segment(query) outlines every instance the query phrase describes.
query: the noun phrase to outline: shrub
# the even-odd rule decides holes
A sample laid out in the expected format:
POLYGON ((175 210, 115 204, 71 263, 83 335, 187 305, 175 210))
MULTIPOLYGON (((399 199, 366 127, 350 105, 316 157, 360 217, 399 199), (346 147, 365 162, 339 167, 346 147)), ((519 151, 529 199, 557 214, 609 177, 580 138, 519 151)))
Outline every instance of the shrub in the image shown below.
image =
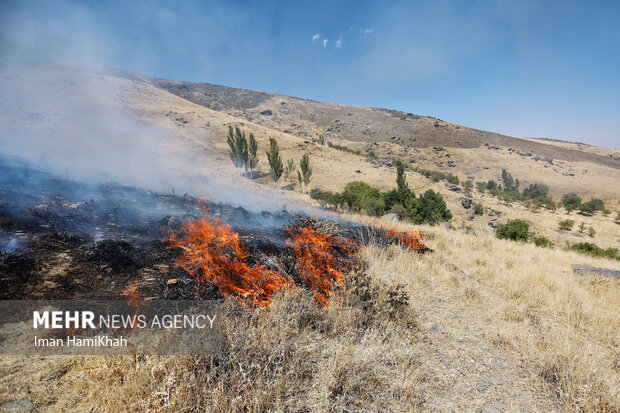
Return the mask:
POLYGON ((446 175, 446 179, 449 183, 457 185, 459 184, 459 180, 458 176, 449 173, 446 175))
POLYGON ((317 189, 313 189, 310 194, 312 198, 316 200, 323 206, 331 206, 336 210, 341 203, 342 199, 341 194, 330 191, 326 191, 317 189))
POLYGON ((361 181, 355 181, 347 184, 341 196, 342 202, 348 206, 351 209, 358 211, 362 211, 362 210, 370 215, 379 216, 385 212, 385 201, 382 193, 376 188, 372 187, 366 183, 361 181))
POLYGON ((335 144, 331 142, 327 142, 328 147, 339 150, 345 152, 357 155, 362 155, 363 157, 363 153, 359 150, 356 150, 343 145, 341 145, 335 144))
POLYGON ((474 214, 478 215, 482 215, 484 212, 484 208, 482 204, 480 203, 476 203, 474 206, 474 214))
POLYGON ((476 182, 476 187, 479 192, 484 193, 487 187, 487 183, 483 182, 476 182))
POLYGON ((518 194, 519 188, 519 181, 518 179, 515 181, 511 174, 506 170, 502 168, 502 181, 504 185, 504 190, 508 192, 517 192, 518 194))
POLYGON ((410 212, 411 219, 415 223, 426 223, 434 225, 440 222, 449 221, 452 217, 451 212, 447 209, 446 204, 442 197, 439 193, 429 189, 418 199, 413 198, 409 200, 407 207, 410 212))
POLYGON ((574 220, 566 219, 559 222, 559 227, 560 229, 570 231, 574 225, 575 221, 574 220))
POLYGON ((581 222, 579 226, 578 229, 579 227, 579 232, 582 233, 584 232, 586 227, 585 225, 586 224, 582 222, 582 224, 581 222))
POLYGON ((588 203, 583 203, 579 208, 581 214, 586 215, 591 215, 595 213, 595 210, 592 204, 588 203))
POLYGON ((467 180, 463 182, 463 188, 467 191, 469 192, 470 191, 473 189, 473 182, 471 180, 467 180))
POLYGON ((580 207, 580 212, 584 214, 590 215, 593 214, 598 211, 602 211, 605 210, 604 202, 602 200, 595 198, 594 198, 589 201, 585 203, 582 203, 580 207))
POLYGON ((591 225, 588 229, 588 234, 590 237, 594 237, 596 233, 596 231, 591 225))
POLYGON ((404 220, 408 218, 409 216, 409 212, 403 205, 399 204, 394 204, 389 211, 389 213, 393 213, 397 214, 400 220, 404 220))
POLYGON ((543 236, 533 236, 533 241, 536 246, 541 247, 550 248, 554 246, 554 245, 550 240, 543 236))
POLYGON ((501 239, 508 239, 516 241, 527 241, 529 237, 529 224, 522 220, 514 219, 515 220, 510 220, 507 224, 499 225, 496 230, 496 236, 501 239))
POLYGON ((570 212, 580 207, 581 203, 581 198, 574 193, 570 193, 562 196, 562 198, 561 202, 565 209, 569 212, 570 212))
POLYGON ((620 260, 620 255, 618 255, 618 248, 611 248, 604 249, 592 243, 585 242, 581 243, 575 244, 570 247, 571 250, 584 254, 596 257, 600 257, 618 260, 620 260))
POLYGON ((615 221, 616 224, 620 224, 620 214, 619 212, 616 216, 615 221))

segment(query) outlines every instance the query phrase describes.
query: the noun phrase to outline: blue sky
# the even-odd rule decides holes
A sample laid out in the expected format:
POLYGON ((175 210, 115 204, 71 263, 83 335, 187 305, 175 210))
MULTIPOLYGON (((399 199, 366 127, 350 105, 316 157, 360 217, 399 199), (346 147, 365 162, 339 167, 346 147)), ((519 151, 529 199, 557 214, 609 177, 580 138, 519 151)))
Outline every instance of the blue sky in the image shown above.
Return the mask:
POLYGON ((59 2, 3 1, 0 9, 0 57, 4 60, 83 60, 113 64, 145 75, 170 79, 209 82, 345 104, 391 108, 431 116, 472 127, 524 137, 546 137, 585 142, 610 147, 620 146, 620 1, 481 1, 331 2, 153 1, 107 1, 59 2))

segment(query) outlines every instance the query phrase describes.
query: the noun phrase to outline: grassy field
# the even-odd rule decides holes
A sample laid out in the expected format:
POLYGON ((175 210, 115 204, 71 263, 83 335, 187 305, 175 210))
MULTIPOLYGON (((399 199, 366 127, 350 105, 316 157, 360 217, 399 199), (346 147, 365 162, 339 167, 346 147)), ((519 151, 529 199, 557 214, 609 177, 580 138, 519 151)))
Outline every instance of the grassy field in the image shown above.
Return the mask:
MULTIPOLYGON (((362 251, 363 270, 349 277, 342 302, 323 310, 307 292, 298 288, 276 299, 268 310, 249 311, 232 300, 226 303, 225 336, 227 351, 217 360, 205 357, 4 357, 0 361, 0 387, 5 388, 2 399, 29 399, 42 411, 251 411, 335 411, 561 411, 565 410, 615 412, 620 408, 619 381, 620 280, 575 276, 570 270, 571 262, 620 269, 620 263, 586 257, 575 253, 498 240, 491 234, 470 235, 434 227, 415 227, 422 231, 425 243, 436 251, 421 258, 399 247, 370 247, 362 251)), ((412 229, 409 225, 399 224, 397 229, 412 229)))

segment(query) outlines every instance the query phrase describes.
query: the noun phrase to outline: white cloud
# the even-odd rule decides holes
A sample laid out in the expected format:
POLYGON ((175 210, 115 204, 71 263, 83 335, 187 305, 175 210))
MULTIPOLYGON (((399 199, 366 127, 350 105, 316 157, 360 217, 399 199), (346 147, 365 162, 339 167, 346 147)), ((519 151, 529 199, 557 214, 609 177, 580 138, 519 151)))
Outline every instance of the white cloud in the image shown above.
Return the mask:
POLYGON ((371 34, 374 30, 371 28, 367 29, 360 29, 361 33, 365 35, 371 34))
POLYGON ((343 44, 343 39, 342 34, 335 43, 335 47, 337 48, 341 48, 343 44))
POLYGON ((328 43, 328 39, 323 39, 322 44, 324 48, 326 48, 328 43))
POLYGON ((312 41, 313 43, 318 40, 319 40, 321 36, 320 35, 318 32, 317 35, 316 33, 313 37, 312 35, 312 41))

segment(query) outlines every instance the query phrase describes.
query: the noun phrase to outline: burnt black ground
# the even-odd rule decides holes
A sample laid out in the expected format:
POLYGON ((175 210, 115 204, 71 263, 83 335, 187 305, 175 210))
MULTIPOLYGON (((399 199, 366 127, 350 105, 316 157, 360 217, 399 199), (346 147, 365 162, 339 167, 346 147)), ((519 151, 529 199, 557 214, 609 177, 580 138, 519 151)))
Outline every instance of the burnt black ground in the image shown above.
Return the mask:
MULTIPOLYGON (((249 264, 260 264, 277 271, 284 271, 294 279, 299 277, 295 270, 295 258, 285 241, 289 238, 284 228, 302 218, 285 210, 277 212, 252 212, 234 205, 200 201, 190 196, 175 196, 112 183, 90 184, 70 180, 40 171, 25 161, 0 155, 0 299, 104 299, 123 298, 123 291, 134 286, 139 297, 182 299, 218 297, 216 289, 210 286, 198 286, 191 276, 173 264, 180 251, 169 247, 163 240, 168 232, 178 230, 183 223, 205 215, 207 209, 211 218, 218 218, 231 226, 238 233, 249 254, 249 264)), ((343 221, 338 224, 341 236, 353 239, 360 244, 376 243, 383 245, 397 242, 386 237, 382 228, 355 225, 343 221)))

